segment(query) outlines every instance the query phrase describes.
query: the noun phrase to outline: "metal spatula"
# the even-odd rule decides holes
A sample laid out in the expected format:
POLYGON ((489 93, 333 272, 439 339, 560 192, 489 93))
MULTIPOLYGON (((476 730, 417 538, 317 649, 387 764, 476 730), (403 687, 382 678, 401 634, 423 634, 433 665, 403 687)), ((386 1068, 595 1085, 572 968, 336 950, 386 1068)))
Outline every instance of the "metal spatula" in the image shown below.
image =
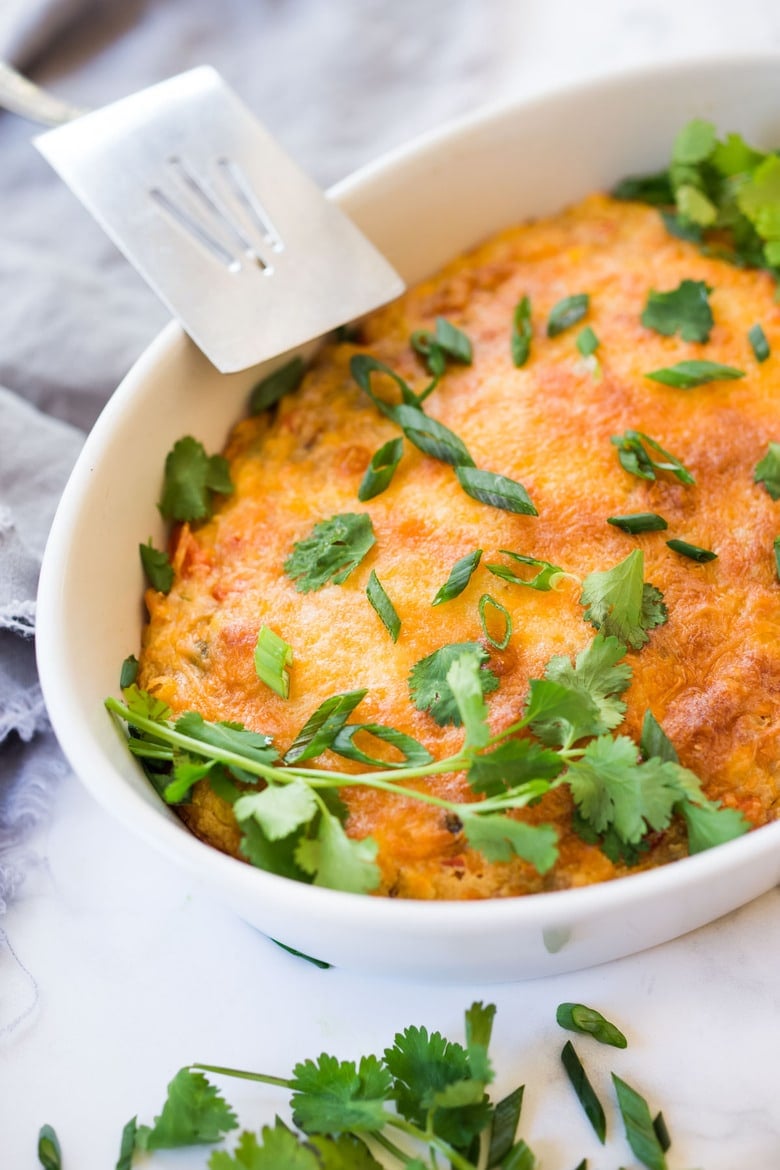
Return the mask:
POLYGON ((35 139, 39 149, 217 368, 226 373, 246 368, 355 319, 403 292, 399 275, 342 211, 295 165, 212 67, 199 67, 92 112, 81 112, 47 95, 7 66, 0 64, 0 105, 55 127, 35 139))

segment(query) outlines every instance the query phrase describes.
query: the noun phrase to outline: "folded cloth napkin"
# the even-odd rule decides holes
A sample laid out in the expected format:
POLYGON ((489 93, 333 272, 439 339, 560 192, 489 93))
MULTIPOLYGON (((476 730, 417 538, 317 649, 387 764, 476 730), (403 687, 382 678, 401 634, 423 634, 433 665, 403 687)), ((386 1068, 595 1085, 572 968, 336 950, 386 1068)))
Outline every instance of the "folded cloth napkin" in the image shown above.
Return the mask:
POLYGON ((53 514, 66 479, 84 438, 80 430, 44 415, 7 390, 0 388, 0 633, 0 913, 20 882, 20 869, 11 859, 26 831, 36 823, 45 805, 45 796, 53 781, 65 770, 61 754, 49 729, 34 662, 35 596, 42 552, 53 514), (25 752, 22 745, 36 738, 35 752, 25 752))

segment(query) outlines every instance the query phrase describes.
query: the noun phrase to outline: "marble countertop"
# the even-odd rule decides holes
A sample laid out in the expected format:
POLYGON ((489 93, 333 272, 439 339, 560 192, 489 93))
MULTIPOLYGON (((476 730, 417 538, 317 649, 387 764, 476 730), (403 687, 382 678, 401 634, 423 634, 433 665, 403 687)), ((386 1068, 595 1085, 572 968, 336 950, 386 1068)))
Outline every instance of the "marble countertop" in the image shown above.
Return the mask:
MULTIPOLYGON (((521 1131, 545 1170, 571 1170, 586 1156, 590 1170, 635 1166, 609 1087, 609 1071, 617 1072, 662 1110, 672 1138, 670 1170, 775 1170, 780 1164, 780 1097, 775 1086, 780 1013, 780 895, 777 889, 713 924, 664 946, 590 970, 524 983, 497 985, 442 985, 384 980, 314 966, 281 950, 221 906, 96 805, 72 775, 57 786, 49 818, 18 847, 27 877, 0 921, 0 1168, 35 1170, 38 1127, 51 1123, 61 1139, 64 1170, 111 1170, 116 1163, 122 1126, 134 1115, 149 1123, 162 1106, 167 1082, 181 1065, 201 1061, 287 1075, 296 1061, 327 1051, 345 1058, 383 1049, 398 1029, 417 1023, 461 1039, 464 1009, 477 998, 498 1005, 492 1050, 496 1071, 495 1096, 526 1083, 521 1131), (555 1007, 564 1000, 587 1002, 615 1020, 630 1037, 626 1052, 588 1048, 589 1070, 608 1107, 608 1145, 599 1147, 561 1069, 559 1055, 566 1036, 555 1024, 555 1007)), ((767 2, 673 4, 667 0, 521 3, 487 1, 480 18, 493 20, 503 49, 492 60, 472 56, 463 85, 421 105, 418 122, 386 123, 387 142, 352 144, 350 162, 364 162, 380 149, 477 103, 549 88, 575 78, 688 55, 780 47, 780 12, 767 2)), ((283 1092, 236 1081, 225 1086, 243 1127, 255 1129, 289 1113, 283 1092)), ((141 1163, 150 1169, 206 1167, 208 1150, 153 1155, 141 1163)), ((344 172, 339 160, 317 176, 328 183, 344 172)))

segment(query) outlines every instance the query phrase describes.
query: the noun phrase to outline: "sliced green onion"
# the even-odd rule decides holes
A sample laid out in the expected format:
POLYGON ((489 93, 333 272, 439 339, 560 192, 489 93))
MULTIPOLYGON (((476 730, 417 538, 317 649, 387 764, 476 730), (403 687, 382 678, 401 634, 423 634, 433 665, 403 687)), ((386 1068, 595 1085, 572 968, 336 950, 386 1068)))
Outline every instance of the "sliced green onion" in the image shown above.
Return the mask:
POLYGON ((403 453, 403 440, 399 437, 390 440, 377 450, 369 463, 358 490, 358 497, 361 503, 371 499, 383 492, 389 485, 394 475, 403 453))
POLYGON ((668 525, 665 519, 656 513, 637 513, 624 515, 609 517, 606 522, 627 533, 632 534, 663 530, 667 529, 668 525))
POLYGON ((374 570, 372 569, 366 589, 366 596, 390 635, 393 642, 397 642, 401 627, 401 621, 393 604, 381 583, 374 570))
POLYGON ((565 1070, 587 1117, 601 1143, 604 1144, 606 1137, 606 1119, 603 1107, 585 1072, 584 1068, 571 1042, 567 1041, 561 1053, 561 1059, 565 1070))
POLYGON ((581 293, 566 297, 553 306, 548 319, 547 328, 548 337, 555 337, 579 321, 587 314, 589 306, 589 294, 581 293))
POLYGON ((487 1167, 496 1167, 504 1165, 504 1161, 510 1154, 515 1141, 515 1137, 520 1117, 525 1086, 520 1086, 498 1102, 493 1111, 488 1152, 487 1167))
POLYGON ((716 559, 718 554, 710 550, 695 545, 680 539, 672 539, 666 542, 668 547, 681 555, 700 563, 705 563, 716 559))
POLYGON ((594 331, 590 325, 586 325, 579 333, 576 340, 577 349, 583 357, 589 357, 593 355, 599 347, 600 343, 598 338, 594 331))
POLYGON ((340 729, 330 746, 332 751, 339 755, 367 766, 385 769, 422 766, 432 761, 433 757, 427 749, 416 740, 392 727, 371 723, 364 724, 347 724, 340 729), (404 757, 401 761, 391 762, 371 757, 353 743, 355 735, 360 732, 366 733, 400 751, 404 757))
POLYGON ((123 662, 120 671, 119 687, 123 690, 136 682, 139 668, 139 662, 135 655, 129 655, 123 662))
POLYGON ((289 697, 290 677, 287 668, 293 661, 293 654, 291 646, 267 626, 263 625, 258 634, 254 651, 254 661, 257 677, 277 694, 286 699, 289 697))
POLYGON ((478 609, 482 631, 486 640, 498 650, 505 650, 509 643, 513 630, 513 621, 510 613, 503 605, 488 594, 483 594, 479 601, 478 609), (488 604, 504 617, 504 630, 503 637, 499 640, 493 637, 489 631, 487 623, 486 611, 488 604))
POLYGON ((538 514, 523 485, 504 476, 471 466, 460 465, 455 468, 457 478, 465 493, 480 502, 509 512, 534 516, 538 514))
POLYGON ((39 1129, 38 1144, 38 1159, 44 1170, 61 1170, 62 1163, 61 1158, 61 1151, 56 1132, 50 1125, 44 1125, 39 1129))
POLYGON ((255 415, 260 413, 273 405, 284 396, 293 391, 300 385, 307 367, 301 357, 297 356, 289 362, 275 370, 256 385, 250 395, 249 406, 250 412, 255 415))
POLYGON ((550 591, 554 586, 556 578, 564 572, 560 567, 541 559, 513 552, 502 548, 499 553, 510 558, 519 564, 527 565, 538 570, 532 578, 526 578, 519 576, 508 567, 497 563, 486 564, 486 568, 494 575, 507 582, 541 591, 550 591))
POLYGON ((773 543, 773 548, 774 552, 776 573, 779 581, 780 579, 780 536, 775 536, 773 543))
POLYGON ((653 1128, 659 1144, 665 1154, 671 1146, 671 1138, 662 1113, 660 1111, 653 1120, 653 1128))
POLYGON ((756 324, 748 331, 748 338, 755 357, 758 362, 762 363, 769 358, 771 351, 764 330, 760 324, 756 324))
POLYGON ((437 592, 431 604, 436 606, 459 596, 465 589, 478 565, 482 555, 482 549, 477 549, 461 558, 452 567, 448 579, 437 592))
POLYGON ((688 389, 716 381, 740 379, 745 376, 744 371, 730 366, 708 361, 691 360, 680 362, 673 366, 661 368, 644 375, 648 379, 680 389, 688 389))
POLYGON ((528 296, 523 296, 515 308, 513 315, 510 345, 513 364, 519 368, 525 365, 530 355, 533 332, 531 318, 531 303, 528 296))
POLYGON ((601 1043, 622 1049, 627 1048, 627 1041, 625 1035, 599 1012, 594 1009, 578 1003, 563 1002, 559 1005, 556 1012, 557 1023, 563 1028, 592 1036, 601 1043))
POLYGON ((284 763, 288 764, 299 763, 316 757, 330 747, 352 712, 362 700, 368 692, 364 689, 333 695, 325 700, 310 717, 296 736, 292 744, 285 754, 284 763))
POLYGON ((613 1072, 612 1077, 628 1142, 636 1157, 650 1170, 668 1170, 663 1147, 656 1133, 646 1100, 613 1072))

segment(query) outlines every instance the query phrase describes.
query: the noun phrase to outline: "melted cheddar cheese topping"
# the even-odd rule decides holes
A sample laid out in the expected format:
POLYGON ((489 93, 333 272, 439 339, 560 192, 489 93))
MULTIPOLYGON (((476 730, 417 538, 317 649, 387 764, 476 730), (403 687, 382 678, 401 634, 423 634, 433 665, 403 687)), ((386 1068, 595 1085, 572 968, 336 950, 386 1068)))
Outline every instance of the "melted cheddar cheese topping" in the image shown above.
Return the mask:
MULTIPOLYGON (((501 686, 487 699, 494 732, 518 720, 529 687, 554 654, 577 655, 594 637, 579 601, 578 579, 616 564, 637 546, 644 551, 645 579, 662 591, 669 616, 641 650, 627 653, 633 672, 624 731, 638 741, 644 712, 651 710, 710 798, 739 809, 756 827, 777 816, 780 781, 780 592, 772 548, 780 529, 779 504, 753 479, 756 465, 779 434, 777 362, 756 362, 746 335, 758 321, 780 353, 780 314, 770 276, 733 267, 668 234, 655 210, 595 195, 561 214, 505 231, 362 323, 359 342, 333 342, 319 351, 300 388, 268 413, 238 422, 226 447, 235 493, 222 499, 212 519, 196 527, 179 526, 171 537, 175 582, 168 595, 149 590, 139 683, 179 712, 196 710, 209 720, 235 720, 273 737, 283 752, 318 705, 334 693, 367 688, 356 718, 406 731, 440 759, 461 747, 462 729, 441 726, 410 702, 408 676, 415 663, 447 643, 483 640, 477 601, 487 592, 511 613, 514 633, 504 652, 485 646, 501 686), (450 468, 407 443, 389 489, 362 505, 356 492, 373 453, 400 432, 358 387, 348 368, 353 354, 367 352, 396 370, 418 393, 430 379, 408 342, 415 329, 433 330, 437 316, 448 318, 472 339, 473 365, 451 365, 424 408, 462 438, 478 466, 523 483, 539 515, 505 513, 466 496, 450 468), (282 569, 292 549, 321 519, 356 510, 370 513, 377 542, 345 583, 302 594, 282 569), (649 292, 675 289, 685 278, 707 283, 715 323, 708 343, 691 343, 647 329, 640 320, 649 292), (630 429, 646 433, 679 458, 696 478, 692 486, 660 473, 653 482, 627 474, 610 439, 630 429), (571 573, 550 593, 517 587, 486 572, 502 548, 549 561, 571 573), (550 339, 544 330, 549 311, 561 298, 585 291, 591 296, 587 322, 599 337, 598 371, 576 351, 576 327, 550 339), (260 626, 268 625, 294 648, 290 698, 282 699, 258 680, 252 659, 260 626), (646 373, 690 358, 718 362, 745 370, 744 378, 682 390, 647 380, 646 373), (534 335, 529 361, 519 370, 512 363, 509 340, 513 311, 523 295, 533 304, 534 335), (431 602, 455 561, 479 547, 483 561, 461 596, 432 609, 431 602), (394 645, 364 593, 373 568, 402 619, 400 638, 394 645), (668 531, 629 535, 608 524, 607 516, 656 511, 667 520, 668 531), (701 565, 667 548, 670 536, 716 551, 717 559, 701 565)), ((345 791, 350 836, 375 838, 384 894, 414 898, 479 898, 523 894, 602 881, 627 872, 572 832, 570 794, 562 786, 520 815, 534 823, 554 823, 559 834, 560 859, 543 877, 523 860, 488 863, 439 809, 359 786, 345 791)), ((229 808, 202 781, 180 813, 197 835, 238 857, 240 834, 229 808)), ((639 867, 666 863, 686 853, 685 834, 676 825, 652 836, 639 867)), ((431 790, 457 800, 475 799, 462 773, 426 779, 431 790)), ((315 765, 359 772, 360 767, 326 753, 315 765)))

